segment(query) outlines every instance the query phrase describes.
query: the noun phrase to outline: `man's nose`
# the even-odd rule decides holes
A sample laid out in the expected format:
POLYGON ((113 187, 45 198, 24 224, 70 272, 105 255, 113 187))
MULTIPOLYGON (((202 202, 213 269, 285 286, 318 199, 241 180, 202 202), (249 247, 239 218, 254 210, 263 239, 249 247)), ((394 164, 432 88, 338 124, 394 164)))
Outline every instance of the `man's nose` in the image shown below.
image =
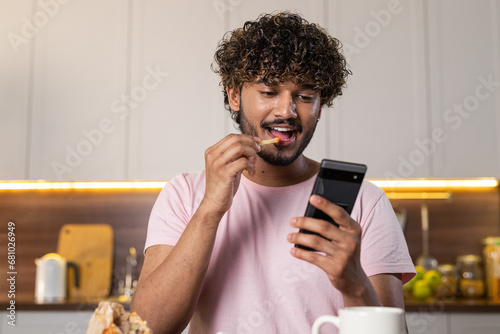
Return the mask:
POLYGON ((297 116, 296 108, 296 104, 291 95, 291 94, 284 93, 286 94, 281 94, 277 102, 277 105, 274 111, 274 115, 277 117, 285 119, 294 118, 298 117, 297 116))

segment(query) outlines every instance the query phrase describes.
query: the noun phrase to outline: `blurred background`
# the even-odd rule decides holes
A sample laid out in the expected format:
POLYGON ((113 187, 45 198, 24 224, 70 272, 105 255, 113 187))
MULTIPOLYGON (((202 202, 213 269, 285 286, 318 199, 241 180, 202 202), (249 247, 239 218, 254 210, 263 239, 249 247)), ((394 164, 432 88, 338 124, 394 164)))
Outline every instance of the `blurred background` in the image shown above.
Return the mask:
POLYGON ((166 180, 181 172, 198 171, 204 167, 203 150, 236 129, 223 106, 219 78, 210 69, 217 44, 224 34, 261 14, 285 9, 302 14, 308 20, 319 24, 344 43, 344 51, 353 73, 343 94, 330 110, 325 110, 317 133, 306 154, 316 159, 328 158, 367 163, 369 178, 448 177, 500 177, 500 4, 496 1, 441 0, 437 1, 380 0, 374 1, 278 1, 256 0, 170 1, 136 1, 2 0, 0 14, 0 134, 0 179, 91 180, 166 180))
POLYGON ((324 110, 316 133, 305 155, 318 160, 328 158, 368 164, 367 178, 382 186, 391 200, 402 226, 412 258, 416 263, 420 255, 432 255, 439 265, 449 265, 452 270, 441 271, 443 281, 451 271, 455 286, 445 298, 430 293, 416 301, 414 291, 406 291, 406 309, 410 333, 499 333, 500 294, 492 295, 491 283, 500 281, 500 113, 500 2, 496 0, 197 0, 185 1, 163 0, 0 0, 0 227, 0 272, 15 270, 15 297, 8 294, 13 285, 0 280, 1 333, 10 331, 8 306, 15 300, 19 333, 47 332, 58 333, 83 332, 99 299, 121 301, 126 307, 141 269, 149 213, 163 184, 180 172, 200 172, 204 167, 204 151, 229 133, 237 132, 225 108, 218 76, 211 71, 214 52, 223 35, 264 13, 286 10, 302 14, 308 21, 319 24, 343 43, 343 51, 353 73, 343 94, 331 108, 324 110), (38 259, 51 252, 78 264, 82 286, 77 289, 68 283, 63 301, 48 303, 34 301, 38 259), (477 289, 468 294, 460 292, 461 274, 459 265, 471 258, 475 261, 473 284, 477 289), (7 268, 8 245, 8 232, 15 233, 15 268, 7 268), (142 190, 139 183, 99 184, 95 187, 93 181, 137 181, 162 181, 142 190), (497 276, 486 270, 485 262, 496 258, 497 276), (90 246, 89 240, 106 249, 97 253, 98 246, 90 246), (89 181, 81 185, 64 181, 89 181), (94 292, 83 293, 93 283, 94 292))

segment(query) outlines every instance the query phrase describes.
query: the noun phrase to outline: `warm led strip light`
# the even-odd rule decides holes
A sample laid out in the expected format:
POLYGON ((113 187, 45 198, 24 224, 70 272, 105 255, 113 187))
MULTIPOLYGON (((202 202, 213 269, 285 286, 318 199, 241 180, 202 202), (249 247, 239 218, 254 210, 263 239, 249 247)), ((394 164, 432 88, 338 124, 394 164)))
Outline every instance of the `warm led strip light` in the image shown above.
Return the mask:
POLYGON ((389 199, 397 200, 398 199, 421 199, 425 200, 426 199, 450 199, 451 197, 451 193, 447 192, 387 192, 386 194, 389 199))
MULTIPOLYGON (((30 190, 85 189, 162 189, 168 181, 111 181, 107 182, 103 181, 60 182, 38 181, 0 181, 0 190, 30 190)), ((493 188, 499 186, 499 181, 493 178, 484 178, 480 179, 402 179, 398 180, 376 179, 368 180, 387 191, 400 191, 400 189, 420 189, 424 188, 429 190, 442 189, 452 190, 455 188, 493 188)), ((429 192, 427 196, 433 196, 429 192)))
POLYGON ((498 187, 499 181, 493 178, 479 178, 477 179, 414 179, 394 180, 374 179, 370 181, 381 188, 385 189, 406 188, 444 188, 448 189, 459 188, 491 188, 498 187))
POLYGON ((81 182, 54 182, 38 181, 36 182, 20 181, 14 182, 0 182, 0 190, 53 190, 76 189, 160 189, 164 187, 167 182, 165 181, 142 181, 102 182, 97 181, 81 182))

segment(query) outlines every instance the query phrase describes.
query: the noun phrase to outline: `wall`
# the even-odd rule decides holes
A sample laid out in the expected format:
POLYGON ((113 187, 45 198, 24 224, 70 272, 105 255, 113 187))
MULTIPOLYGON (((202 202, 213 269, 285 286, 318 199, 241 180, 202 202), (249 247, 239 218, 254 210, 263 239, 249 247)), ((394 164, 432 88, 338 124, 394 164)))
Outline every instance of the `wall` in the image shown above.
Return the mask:
MULTIPOLYGON (((113 273, 111 290, 113 295, 118 295, 118 281, 124 280, 126 259, 130 247, 136 247, 138 264, 134 271, 134 279, 138 279, 143 260, 143 252, 146 235, 148 218, 159 191, 160 190, 102 190, 98 191, 86 190, 56 190, 0 191, 0 220, 2 228, 0 235, 1 252, 3 259, 7 259, 7 224, 10 220, 15 223, 16 263, 16 301, 33 300, 34 296, 36 267, 34 260, 48 253, 57 252, 58 236, 62 226, 66 224, 109 224, 113 229, 114 236, 113 273)), ((0 270, 5 273, 9 271, 6 260, 0 262, 0 270)), ((7 281, 3 279, 0 283, 0 292, 8 291, 7 281)), ((1 300, 8 298, 6 294, 0 296, 1 300)))
MULTIPOLYGON (((467 254, 482 254, 481 240, 488 236, 500 236, 500 194, 498 189, 476 191, 453 191, 450 200, 427 200, 429 219, 429 253, 437 259, 440 264, 449 263, 455 263, 457 256, 467 254)), ((422 239, 420 207, 422 200, 392 200, 393 205, 405 208, 407 212, 407 224, 405 230, 405 235, 412 259, 415 261, 422 252, 422 239)))
POLYGON ((344 42, 344 51, 353 72, 344 95, 337 100, 333 108, 325 111, 307 154, 315 159, 328 158, 366 163, 369 167, 368 178, 500 176, 500 6, 497 1, 442 0, 437 1, 381 0, 348 1, 344 0, 275 0, 117 1, 18 0, 0 4, 0 90, 0 179, 94 180, 169 179, 179 172, 203 169, 203 151, 226 134, 235 130, 223 107, 218 78, 209 70, 215 48, 223 34, 264 12, 286 9, 302 13, 309 21, 319 23, 344 42))

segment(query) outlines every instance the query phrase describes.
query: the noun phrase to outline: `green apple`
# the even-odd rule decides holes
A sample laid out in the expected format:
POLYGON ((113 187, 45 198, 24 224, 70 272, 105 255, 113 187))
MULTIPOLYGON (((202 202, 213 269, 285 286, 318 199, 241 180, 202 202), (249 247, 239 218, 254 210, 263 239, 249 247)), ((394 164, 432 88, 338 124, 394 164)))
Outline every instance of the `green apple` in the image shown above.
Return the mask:
POLYGON ((437 288, 441 282, 441 274, 436 270, 429 270, 431 271, 427 271, 424 275, 422 280, 427 281, 431 289, 433 290, 437 289, 437 288))
POLYGON ((419 280, 415 282, 412 292, 413 297, 420 300, 424 300, 428 298, 432 295, 432 290, 427 281, 423 280, 419 280))

